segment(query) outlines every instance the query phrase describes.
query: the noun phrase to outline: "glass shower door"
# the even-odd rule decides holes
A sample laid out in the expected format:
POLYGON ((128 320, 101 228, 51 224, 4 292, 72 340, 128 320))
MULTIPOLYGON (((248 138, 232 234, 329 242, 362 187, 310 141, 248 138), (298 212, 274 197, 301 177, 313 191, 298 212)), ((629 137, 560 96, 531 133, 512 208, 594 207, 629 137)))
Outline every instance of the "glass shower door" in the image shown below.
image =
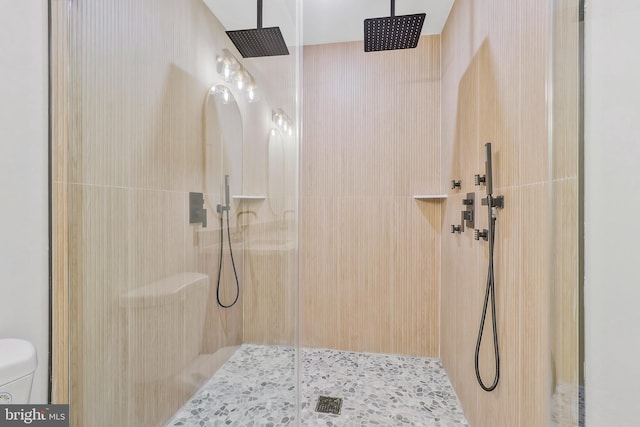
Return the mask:
MULTIPOLYGON (((54 150, 65 172, 53 196, 67 211, 56 230, 66 238, 68 262, 60 253, 54 262, 68 265, 70 400, 73 426, 162 426, 179 415, 207 384, 213 384, 221 399, 229 398, 234 390, 215 385, 216 376, 234 373, 237 380, 257 381, 246 366, 233 365, 244 354, 263 355, 250 364, 266 369, 279 361, 268 359, 280 350, 286 355, 281 371, 287 401, 297 401, 295 366, 297 330, 297 77, 299 57, 296 37, 298 1, 285 2, 292 34, 290 56, 252 61, 242 59, 227 37, 215 2, 140 0, 116 3, 93 0, 72 0, 55 4, 62 17, 51 23, 61 35, 57 46, 56 69, 66 86, 58 90, 69 108, 54 111, 55 118, 66 125, 68 135, 55 135, 54 150), (226 97, 215 107, 215 87, 228 91, 226 97), (269 157, 270 147, 279 145, 280 159, 269 157), (232 56, 235 61, 227 71, 224 61, 232 56), (225 175, 229 176, 229 190, 225 190, 225 175)), ((238 407, 266 397, 257 389, 249 387, 251 399, 232 401, 238 407)), ((203 412, 216 407, 221 401, 200 401, 203 412)), ((291 403, 291 422, 295 419, 295 403, 291 403)))

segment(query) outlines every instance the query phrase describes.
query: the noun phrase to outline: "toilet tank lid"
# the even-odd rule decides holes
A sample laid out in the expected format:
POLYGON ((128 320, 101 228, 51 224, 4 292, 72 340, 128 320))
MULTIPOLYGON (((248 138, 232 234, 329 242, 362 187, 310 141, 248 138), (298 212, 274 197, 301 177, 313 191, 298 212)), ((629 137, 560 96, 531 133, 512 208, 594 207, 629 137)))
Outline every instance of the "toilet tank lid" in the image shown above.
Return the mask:
POLYGON ((8 338, 6 339, 0 339, 0 385, 7 383, 25 376, 34 372, 37 365, 36 350, 32 343, 19 339, 8 338))

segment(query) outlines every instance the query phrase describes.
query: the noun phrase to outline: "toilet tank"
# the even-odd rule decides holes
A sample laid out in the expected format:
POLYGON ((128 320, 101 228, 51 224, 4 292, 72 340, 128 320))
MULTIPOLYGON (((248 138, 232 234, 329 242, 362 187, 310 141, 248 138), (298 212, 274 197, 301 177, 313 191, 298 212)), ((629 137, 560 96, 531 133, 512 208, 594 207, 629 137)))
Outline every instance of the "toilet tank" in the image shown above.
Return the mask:
POLYGON ((27 341, 18 339, 0 339, 0 405, 9 404, 25 404, 29 403, 33 378, 37 365, 36 351, 34 345, 27 341))
POLYGON ((189 363, 195 359, 201 352, 209 287, 209 276, 194 272, 187 272, 173 275, 132 290, 121 296, 120 305, 125 312, 128 345, 125 358, 130 364, 129 373, 135 382, 146 383, 169 379, 181 373, 189 363))

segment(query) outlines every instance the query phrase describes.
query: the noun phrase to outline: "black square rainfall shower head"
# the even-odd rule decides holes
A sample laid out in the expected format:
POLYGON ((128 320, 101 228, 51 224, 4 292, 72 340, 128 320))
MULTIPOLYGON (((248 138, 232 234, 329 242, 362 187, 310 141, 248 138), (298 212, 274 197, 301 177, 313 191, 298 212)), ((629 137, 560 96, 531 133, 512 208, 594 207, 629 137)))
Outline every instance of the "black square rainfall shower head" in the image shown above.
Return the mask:
POLYGON ((262 28, 262 12, 263 0, 257 0, 257 29, 250 29, 225 31, 243 57, 246 58, 271 56, 288 55, 289 52, 279 27, 274 27, 262 28))
POLYGON ((264 28, 228 31, 227 34, 243 57, 246 58, 271 56, 286 55, 290 54, 285 43, 279 27, 264 28))
POLYGON ((395 0, 391 0, 391 16, 387 17, 373 18, 365 19, 364 24, 364 52, 370 52, 413 48, 417 47, 424 22, 426 17, 426 13, 418 14, 395 16, 395 0))

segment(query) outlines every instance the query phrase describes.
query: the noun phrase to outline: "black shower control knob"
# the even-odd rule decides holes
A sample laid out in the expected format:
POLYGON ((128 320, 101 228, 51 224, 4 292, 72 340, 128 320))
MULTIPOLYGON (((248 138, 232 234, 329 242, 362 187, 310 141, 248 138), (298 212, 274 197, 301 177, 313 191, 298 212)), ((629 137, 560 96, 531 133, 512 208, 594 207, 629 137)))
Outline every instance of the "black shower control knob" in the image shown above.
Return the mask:
POLYGON ((486 183, 486 175, 481 175, 477 174, 475 175, 474 176, 474 182, 476 186, 478 186, 484 183, 486 183))
POLYGON ((451 232, 452 234, 456 233, 460 233, 462 232, 462 228, 461 225, 451 225, 451 232))
POLYGON ((485 229, 485 230, 474 229, 474 239, 478 241, 481 239, 488 240, 488 230, 485 229))
POLYGON ((461 189, 461 180, 452 180, 451 183, 451 189, 461 189))

